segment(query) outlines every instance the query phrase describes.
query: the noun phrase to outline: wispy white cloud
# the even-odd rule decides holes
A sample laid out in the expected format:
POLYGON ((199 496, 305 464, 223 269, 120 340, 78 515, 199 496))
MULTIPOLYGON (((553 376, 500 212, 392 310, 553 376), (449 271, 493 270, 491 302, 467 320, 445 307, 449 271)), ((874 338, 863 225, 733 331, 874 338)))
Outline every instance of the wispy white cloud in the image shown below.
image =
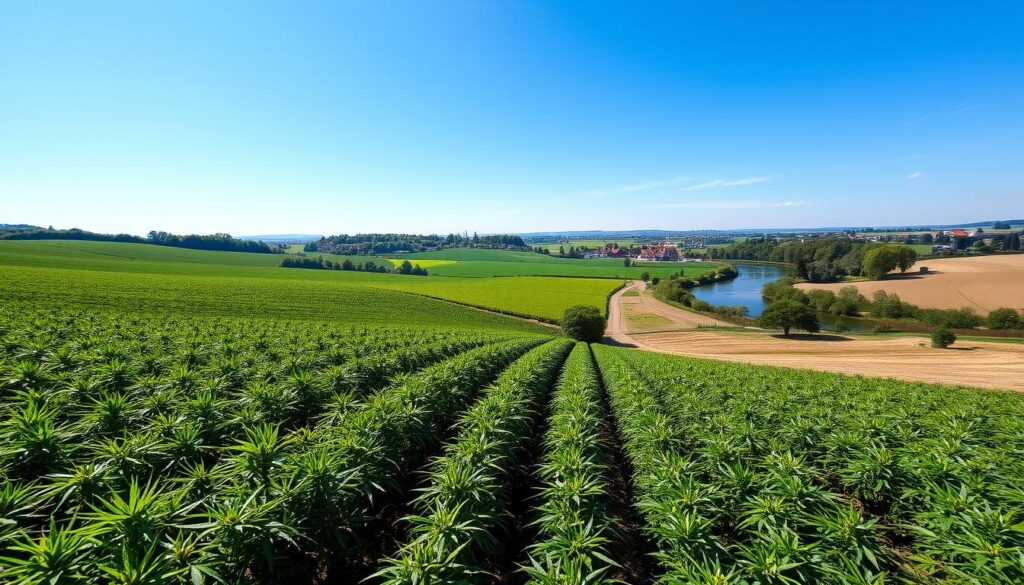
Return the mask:
POLYGON ((723 185, 725 181, 721 179, 716 179, 711 181, 692 186, 684 190, 688 191, 697 190, 718 187, 723 185))
POLYGON ((770 179, 767 177, 751 177, 748 178, 725 182, 722 186, 725 187, 742 186, 756 184, 766 182, 770 179))
MULTIPOLYGON (((589 191, 584 194, 590 197, 601 197, 676 187, 694 180, 691 176, 679 176, 674 178, 655 180, 610 188, 589 191)), ((731 180, 717 179, 683 188, 680 191, 689 191, 722 187, 734 187, 750 185, 769 181, 771 177, 749 177, 740 179, 731 180)))
POLYGON ((820 201, 784 201, 772 204, 771 207, 790 207, 813 206, 820 205, 823 203, 820 201))
POLYGON ((679 176, 671 178, 654 180, 593 190, 585 192, 585 195, 591 197, 602 197, 637 192, 646 191, 678 185, 693 180, 690 176, 679 176))
POLYGON ((946 108, 928 113, 919 117, 908 121, 904 123, 904 127, 911 127, 934 118, 947 115, 954 115, 968 112, 978 108, 980 104, 970 102, 966 102, 946 108))
POLYGON ((914 180, 922 177, 923 173, 919 171, 917 171, 910 174, 905 177, 909 180, 914 180))
POLYGON ((724 210, 728 209, 787 208, 822 205, 821 201, 788 200, 775 202, 769 201, 694 201, 654 204, 644 206, 649 209, 701 209, 712 210, 719 209, 724 210))
POLYGON ((683 190, 687 191, 723 187, 733 187, 751 185, 765 182, 770 179, 767 177, 751 177, 743 179, 729 180, 717 179, 689 187, 683 190))
POLYGON ((691 181, 691 177, 682 176, 668 179, 645 182, 637 184, 624 186, 619 189, 620 192, 632 192, 649 190, 669 186, 691 181))

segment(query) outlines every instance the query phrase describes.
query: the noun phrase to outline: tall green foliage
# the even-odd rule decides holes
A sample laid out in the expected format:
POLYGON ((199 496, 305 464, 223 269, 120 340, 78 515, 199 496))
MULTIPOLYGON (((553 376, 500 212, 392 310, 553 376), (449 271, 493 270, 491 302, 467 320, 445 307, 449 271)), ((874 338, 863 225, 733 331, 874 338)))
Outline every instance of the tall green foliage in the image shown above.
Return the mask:
POLYGON ((600 310, 596 307, 584 305, 577 305, 566 309, 561 322, 563 331, 569 338, 591 343, 599 342, 603 337, 606 325, 606 321, 600 310))
POLYGON ((874 248, 865 252, 862 265, 864 275, 872 279, 880 279, 898 267, 901 272, 905 272, 916 263, 916 251, 907 246, 897 245, 886 245, 874 248))

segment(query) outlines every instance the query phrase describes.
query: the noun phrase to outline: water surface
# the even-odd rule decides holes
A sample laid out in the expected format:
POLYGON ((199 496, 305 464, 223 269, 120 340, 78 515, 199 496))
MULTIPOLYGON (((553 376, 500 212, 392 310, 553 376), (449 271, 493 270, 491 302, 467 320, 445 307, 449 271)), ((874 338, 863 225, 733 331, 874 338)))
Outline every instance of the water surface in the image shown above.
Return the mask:
MULTIPOLYGON (((696 287, 692 291, 695 297, 715 305, 747 306, 750 317, 759 317, 767 305, 761 294, 761 288, 765 284, 791 274, 790 268, 783 265, 762 264, 739 262, 734 262, 739 274, 736 279, 696 287)), ((834 330, 836 326, 842 324, 848 331, 871 331, 872 325, 861 320, 819 312, 819 318, 822 330, 834 330)))
POLYGON ((760 316, 765 307, 765 302, 761 295, 761 290, 764 284, 772 282, 790 274, 790 269, 782 265, 759 264, 739 262, 734 262, 739 274, 735 279, 697 287, 692 290, 693 294, 698 298, 714 305, 728 305, 732 306, 741 305, 747 307, 750 317, 760 316))

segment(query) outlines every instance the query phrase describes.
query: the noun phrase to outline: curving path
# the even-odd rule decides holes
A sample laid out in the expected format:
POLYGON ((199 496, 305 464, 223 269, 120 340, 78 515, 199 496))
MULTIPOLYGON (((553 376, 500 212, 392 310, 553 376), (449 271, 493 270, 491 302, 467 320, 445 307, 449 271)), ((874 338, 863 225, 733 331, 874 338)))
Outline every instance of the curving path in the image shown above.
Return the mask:
POLYGON ((636 343, 628 337, 633 334, 693 330, 703 327, 724 326, 732 326, 732 324, 672 306, 657 300, 642 282, 631 281, 610 298, 607 336, 620 343, 636 343))

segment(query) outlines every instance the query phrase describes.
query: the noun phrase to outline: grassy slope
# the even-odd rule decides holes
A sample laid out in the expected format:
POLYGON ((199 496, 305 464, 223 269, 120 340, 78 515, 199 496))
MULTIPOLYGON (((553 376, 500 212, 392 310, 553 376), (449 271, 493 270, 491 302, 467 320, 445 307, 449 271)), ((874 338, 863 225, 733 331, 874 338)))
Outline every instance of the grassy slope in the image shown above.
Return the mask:
MULTIPOLYGON (((351 272, 279 268, 281 256, 225 252, 194 251, 139 244, 51 241, 0 241, 0 293, 4 298, 24 300, 58 298, 63 302, 74 302, 79 297, 86 306, 96 306, 104 295, 114 295, 113 304, 136 302, 143 306, 153 306, 156 298, 168 303, 177 295, 183 295, 182 303, 196 303, 216 312, 234 305, 247 312, 259 303, 266 303, 286 312, 292 309, 309 316, 325 308, 321 299, 341 295, 348 299, 355 290, 382 289, 426 295, 516 314, 558 319, 568 305, 583 303, 604 308, 607 296, 619 283, 605 279, 525 278, 480 279, 408 276, 351 272), (245 294, 256 295, 256 299, 245 301, 245 294)), ((372 297, 363 301, 365 314, 381 313, 377 320, 387 320, 395 303, 403 303, 408 297, 390 296, 378 303, 372 297)), ((346 301, 346 313, 352 309, 352 302, 346 301)))
POLYGON ((0 305, 16 309, 20 306, 37 307, 62 307, 76 309, 125 312, 162 313, 186 316, 210 316, 310 320, 362 325, 488 329, 540 333, 546 329, 527 322, 452 304, 395 291, 347 285, 328 285, 324 283, 240 277, 202 277, 182 275, 89 271, 65 269, 0 266, 0 305))

